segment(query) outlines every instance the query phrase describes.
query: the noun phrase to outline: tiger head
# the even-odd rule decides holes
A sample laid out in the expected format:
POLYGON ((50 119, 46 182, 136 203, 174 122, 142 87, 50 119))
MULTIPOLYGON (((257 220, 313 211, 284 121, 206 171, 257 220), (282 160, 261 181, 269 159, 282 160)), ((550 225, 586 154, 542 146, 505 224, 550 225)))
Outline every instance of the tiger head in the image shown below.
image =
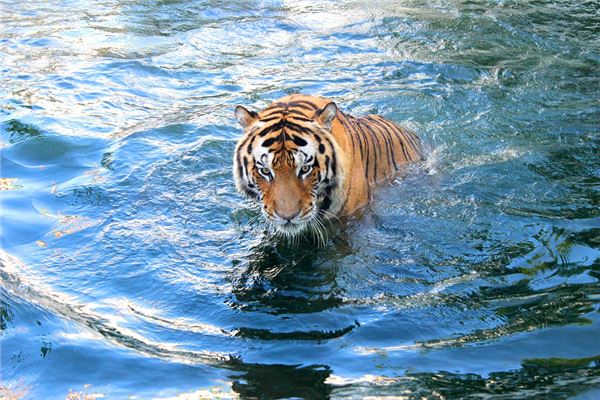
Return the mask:
POLYGON ((332 134, 332 123, 338 111, 334 102, 328 102, 321 107, 310 101, 294 101, 284 102, 280 100, 258 113, 248 110, 241 106, 236 107, 235 112, 236 119, 244 129, 244 135, 239 141, 235 150, 233 171, 237 190, 260 203, 263 216, 275 226, 277 230, 287 235, 295 235, 313 224, 318 224, 319 218, 334 214, 341 208, 338 193, 343 175, 343 163, 339 160, 336 142, 332 134))

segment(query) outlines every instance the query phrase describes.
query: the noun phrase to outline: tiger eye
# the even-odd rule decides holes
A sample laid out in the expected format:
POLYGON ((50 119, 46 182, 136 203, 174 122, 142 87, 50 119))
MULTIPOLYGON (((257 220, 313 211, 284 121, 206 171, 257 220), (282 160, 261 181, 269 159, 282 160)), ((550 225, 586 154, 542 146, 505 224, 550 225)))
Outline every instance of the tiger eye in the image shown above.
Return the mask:
POLYGON ((266 175, 270 175, 270 171, 269 168, 263 167, 264 168, 260 168, 260 170, 261 174, 266 175))
POLYGON ((301 172, 306 173, 309 171, 310 171, 311 167, 309 165, 305 165, 301 167, 301 172))

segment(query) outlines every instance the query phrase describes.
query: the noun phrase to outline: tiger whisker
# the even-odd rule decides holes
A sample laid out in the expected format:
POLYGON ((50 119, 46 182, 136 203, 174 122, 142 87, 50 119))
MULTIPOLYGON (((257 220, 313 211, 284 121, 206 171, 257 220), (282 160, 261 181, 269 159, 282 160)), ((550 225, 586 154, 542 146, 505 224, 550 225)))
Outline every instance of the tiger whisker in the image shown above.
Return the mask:
POLYGON ((319 215, 316 215, 314 219, 313 217, 312 223, 313 222, 316 228, 318 235, 319 244, 323 244, 322 245, 324 248, 326 244, 326 229, 321 220, 319 215))
POLYGON ((328 238, 328 231, 323 222, 321 218, 319 219, 322 226, 322 228, 324 235, 324 240, 323 244, 325 247, 326 242, 328 238))
POLYGON ((312 222, 311 220, 312 226, 313 226, 317 241, 317 244, 320 248, 323 241, 323 238, 321 230, 317 220, 315 218, 312 222))
POLYGON ((327 220, 327 221, 332 229, 333 228, 333 224, 332 219, 336 219, 339 222, 341 222, 340 218, 338 217, 334 214, 325 210, 321 210, 323 214, 324 215, 328 217, 327 220))

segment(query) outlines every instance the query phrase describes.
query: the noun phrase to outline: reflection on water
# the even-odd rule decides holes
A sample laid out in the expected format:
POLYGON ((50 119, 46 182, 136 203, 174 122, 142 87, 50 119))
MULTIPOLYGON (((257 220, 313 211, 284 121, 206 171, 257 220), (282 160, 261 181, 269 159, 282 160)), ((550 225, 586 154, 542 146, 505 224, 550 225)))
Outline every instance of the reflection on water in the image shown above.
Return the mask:
POLYGON ((598 394, 598 384, 600 380, 597 375, 598 357, 574 360, 551 359, 547 360, 527 360, 519 371, 497 372, 485 377, 475 374, 459 374, 447 372, 435 373, 407 373, 405 377, 391 379, 379 376, 371 376, 351 382, 329 379, 340 388, 333 391, 334 397, 371 396, 393 396, 399 394, 408 398, 430 398, 434 399, 494 396, 500 396, 504 398, 525 398, 541 396, 550 399, 559 399, 572 397, 580 393, 588 393, 591 399, 598 394))
POLYGON ((342 302, 342 294, 337 284, 337 272, 339 260, 350 254, 348 242, 340 243, 343 238, 337 235, 324 250, 315 238, 302 238, 298 243, 290 244, 284 239, 277 239, 263 242, 252 248, 245 260, 232 260, 233 268, 231 274, 231 283, 236 302, 231 305, 247 311, 261 310, 276 314, 287 314, 316 313, 339 306, 342 302))
POLYGON ((403 396, 407 398, 455 398, 472 397, 535 398, 598 397, 599 371, 600 232, 597 93, 600 50, 596 38, 597 3, 557 1, 543 3, 404 1, 367 4, 327 2, 145 2, 5 4, 0 16, 3 63, 0 96, 0 195, 2 211, 0 266, 0 395, 26 392, 25 398, 65 398, 70 390, 114 398, 240 397, 245 398, 361 398, 369 396, 403 396), (425 166, 407 169, 394 185, 379 189, 375 200, 362 214, 330 226, 325 246, 308 237, 292 243, 270 235, 257 211, 234 191, 230 161, 239 132, 231 112, 237 103, 259 109, 282 95, 299 92, 328 96, 351 114, 379 113, 420 133, 431 146, 425 166))
POLYGON ((325 383, 331 371, 328 366, 310 366, 306 367, 283 365, 257 365, 240 365, 237 369, 241 370, 241 374, 232 376, 235 380, 231 388, 242 398, 290 398, 325 399, 330 397, 333 388, 325 383))

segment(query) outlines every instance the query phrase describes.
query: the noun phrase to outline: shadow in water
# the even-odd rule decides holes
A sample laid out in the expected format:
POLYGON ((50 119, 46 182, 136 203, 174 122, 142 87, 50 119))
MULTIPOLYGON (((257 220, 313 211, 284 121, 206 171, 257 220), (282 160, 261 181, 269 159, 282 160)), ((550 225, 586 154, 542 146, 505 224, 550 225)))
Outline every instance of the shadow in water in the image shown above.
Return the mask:
POLYGON ((243 399, 269 399, 292 398, 315 399, 326 399, 331 396, 332 387, 325 382, 331 373, 330 368, 322 365, 302 367, 298 366, 280 365, 242 364, 234 367, 241 373, 230 377, 235 380, 232 385, 232 389, 243 399))
POLYGON ((271 340, 300 340, 319 341, 343 337, 360 325, 353 317, 346 315, 335 315, 331 312, 344 303, 344 287, 338 284, 337 276, 342 259, 354 252, 343 229, 334 233, 330 231, 327 246, 320 246, 311 238, 303 238, 299 242, 291 243, 281 238, 273 237, 267 238, 252 248, 244 258, 233 261, 234 267, 229 275, 233 296, 230 306, 241 313, 234 335, 248 339, 271 340))
POLYGON ((229 277, 236 300, 232 306, 241 310, 273 314, 291 314, 316 313, 339 306, 342 302, 341 293, 342 289, 337 285, 336 278, 340 260, 354 252, 343 229, 333 235, 330 231, 330 239, 325 246, 319 246, 313 238, 303 238, 297 243, 291 243, 282 238, 272 237, 266 239, 251 249, 245 258, 233 261, 233 270, 229 277))

